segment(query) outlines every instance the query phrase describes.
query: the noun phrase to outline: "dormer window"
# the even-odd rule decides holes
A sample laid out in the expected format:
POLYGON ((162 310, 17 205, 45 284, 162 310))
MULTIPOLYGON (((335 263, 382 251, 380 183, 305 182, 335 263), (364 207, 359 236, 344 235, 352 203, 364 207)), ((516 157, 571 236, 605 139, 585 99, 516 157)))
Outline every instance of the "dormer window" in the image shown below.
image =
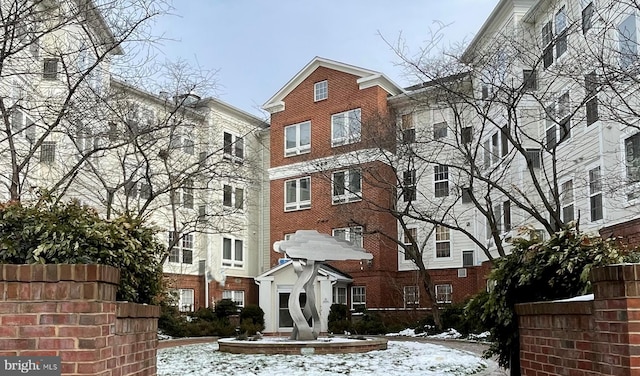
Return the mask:
POLYGON ((323 100, 328 98, 328 80, 323 80, 325 81, 321 81, 314 84, 314 100, 315 102, 323 100))

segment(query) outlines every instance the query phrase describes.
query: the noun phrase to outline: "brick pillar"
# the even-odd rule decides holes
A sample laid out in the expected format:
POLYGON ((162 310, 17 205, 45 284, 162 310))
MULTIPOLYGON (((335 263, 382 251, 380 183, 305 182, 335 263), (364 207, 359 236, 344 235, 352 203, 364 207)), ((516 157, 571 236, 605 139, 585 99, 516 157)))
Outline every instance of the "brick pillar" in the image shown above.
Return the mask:
POLYGON ((159 315, 159 307, 115 302, 119 278, 119 269, 102 265, 0 265, 0 356, 61 356, 62 375, 92 375, 113 376, 136 375, 155 375, 155 350, 157 346, 157 319, 159 315), (124 351, 133 354, 133 358, 126 358, 124 351))
POLYGON ((601 374, 627 376, 640 374, 640 264, 624 264, 622 265, 613 265, 594 269, 591 274, 594 294, 594 315, 596 334, 599 338, 595 338, 594 370, 601 374))

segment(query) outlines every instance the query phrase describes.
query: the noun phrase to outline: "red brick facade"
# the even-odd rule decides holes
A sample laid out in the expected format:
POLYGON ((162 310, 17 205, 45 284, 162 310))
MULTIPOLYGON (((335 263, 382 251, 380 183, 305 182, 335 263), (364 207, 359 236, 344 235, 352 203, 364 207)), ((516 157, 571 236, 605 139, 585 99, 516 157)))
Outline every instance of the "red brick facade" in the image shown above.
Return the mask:
POLYGON ((106 376, 145 375, 156 375, 157 323, 160 311, 158 306, 151 306, 115 301, 119 272, 116 268, 99 265, 0 265, 0 291, 4 299, 0 302, 0 356, 61 356, 62 375, 101 375, 106 376))
MULTIPOLYGON (((353 286, 366 286, 367 308, 384 311, 405 310, 403 286, 415 285, 415 272, 398 272, 398 245, 381 234, 397 234, 397 225, 395 219, 383 209, 395 204, 396 174, 389 165, 380 161, 359 161, 334 169, 313 168, 311 173, 294 176, 290 174, 285 178, 272 178, 270 185, 270 224, 271 244, 300 229, 313 229, 323 233, 331 234, 333 229, 355 226, 364 226, 364 248, 374 256, 371 262, 352 261, 331 263, 337 268, 354 278, 353 286), (362 172, 362 192, 363 200, 344 204, 332 204, 332 173, 356 165, 362 172), (285 180, 310 176, 311 198, 311 208, 302 210, 285 211, 285 180)), ((321 64, 314 71, 305 73, 300 82, 287 93, 283 93, 284 110, 272 112, 270 136, 271 167, 283 171, 285 166, 303 163, 334 156, 333 160, 350 152, 371 149, 394 151, 396 140, 394 121, 389 121, 390 113, 387 100, 389 93, 379 85, 360 89, 359 76, 321 64), (361 142, 332 148, 331 115, 357 108, 361 108, 361 142), (285 126, 311 121, 311 145, 309 153, 285 157, 285 126), (324 80, 328 82, 328 98, 314 102, 314 84, 324 80)), ((452 284, 453 301, 462 301, 485 287, 488 268, 482 267, 467 268, 467 277, 459 278, 457 269, 431 270, 435 283, 452 284)), ((271 250, 271 267, 276 266, 281 255, 271 250)), ((420 307, 429 307, 423 290, 420 307)))
POLYGON ((640 374, 640 264, 627 264, 625 265, 613 265, 594 269, 591 274, 594 293, 594 301, 550 302, 521 304, 516 306, 520 336, 520 359, 522 375, 548 376, 555 375, 597 376, 605 375, 628 376, 640 374))

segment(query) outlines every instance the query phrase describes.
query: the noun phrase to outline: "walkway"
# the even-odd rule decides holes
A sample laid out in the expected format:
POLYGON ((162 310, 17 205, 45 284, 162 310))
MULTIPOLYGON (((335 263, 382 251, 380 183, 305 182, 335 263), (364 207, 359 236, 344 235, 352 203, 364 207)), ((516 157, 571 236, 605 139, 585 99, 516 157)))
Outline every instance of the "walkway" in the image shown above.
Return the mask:
MULTIPOLYGON (((418 337, 413 337, 399 336, 397 337, 384 337, 390 340, 397 341, 404 341, 421 342, 435 344, 459 350, 473 353, 481 357, 484 351, 488 348, 487 344, 479 342, 473 342, 458 340, 448 340, 418 337)), ((218 337, 190 337, 188 338, 182 338, 167 340, 161 340, 158 344, 158 349, 168 348, 170 347, 194 344, 203 343, 208 343, 217 341, 218 337)), ((488 365, 488 369, 480 373, 476 376, 508 376, 509 372, 499 367, 496 361, 492 359, 485 359, 488 365)))

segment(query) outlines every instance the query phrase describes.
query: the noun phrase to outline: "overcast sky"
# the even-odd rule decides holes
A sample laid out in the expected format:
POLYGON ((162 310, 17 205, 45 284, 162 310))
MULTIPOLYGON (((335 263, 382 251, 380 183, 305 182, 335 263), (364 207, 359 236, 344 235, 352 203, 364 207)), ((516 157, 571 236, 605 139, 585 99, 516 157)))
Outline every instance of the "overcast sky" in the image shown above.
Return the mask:
POLYGON ((499 0, 322 0, 318 1, 298 0, 174 0, 174 15, 163 16, 155 25, 154 34, 163 34, 166 39, 162 45, 160 59, 185 60, 208 70, 217 70, 217 98, 262 118, 267 116, 259 108, 302 68, 316 56, 322 57, 381 72, 403 87, 417 83, 404 74, 398 59, 380 35, 393 43, 402 35, 408 47, 415 52, 429 39, 430 31, 437 29, 436 21, 449 25, 445 30, 443 43, 455 44, 471 40, 499 0))

